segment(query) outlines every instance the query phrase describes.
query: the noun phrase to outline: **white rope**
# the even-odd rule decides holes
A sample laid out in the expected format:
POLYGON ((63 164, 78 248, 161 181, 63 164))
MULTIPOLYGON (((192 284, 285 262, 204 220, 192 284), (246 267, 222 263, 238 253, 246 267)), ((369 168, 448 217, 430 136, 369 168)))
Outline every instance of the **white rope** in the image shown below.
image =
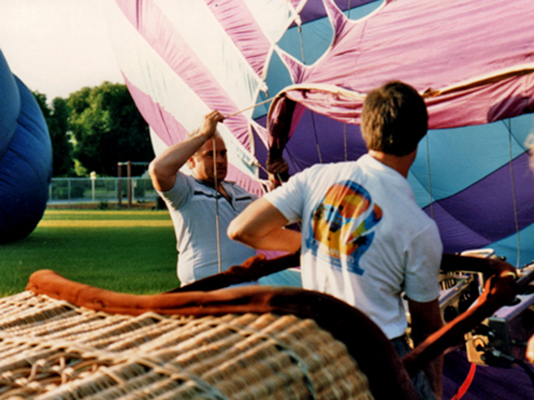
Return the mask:
POLYGON ((258 103, 254 104, 238 111, 228 115, 229 116, 225 116, 225 118, 229 118, 233 116, 237 115, 245 111, 249 110, 272 101, 275 98, 270 98, 258 103))
POLYGON ((220 231, 219 206, 218 201, 219 197, 217 171, 217 160, 216 141, 214 136, 213 138, 213 168, 214 176, 215 192, 216 224, 217 246, 218 268, 218 272, 221 273, 222 271, 221 250, 220 235, 220 231))

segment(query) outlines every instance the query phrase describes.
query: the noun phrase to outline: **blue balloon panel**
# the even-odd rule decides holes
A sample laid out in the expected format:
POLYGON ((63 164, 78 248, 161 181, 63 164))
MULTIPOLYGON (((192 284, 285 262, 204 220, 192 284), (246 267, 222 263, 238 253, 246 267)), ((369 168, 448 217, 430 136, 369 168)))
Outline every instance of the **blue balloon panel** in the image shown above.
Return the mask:
POLYGON ((15 79, 13 75, 10 71, 9 67, 1 51, 0 52, 0 130, 0 161, 6 152, 15 132, 17 125, 17 119, 20 112, 20 97, 15 79))
POLYGON ((38 104, 30 90, 17 78, 10 71, 0 51, 0 85, 10 90, 2 93, 2 99, 0 103, 0 204, 0 243, 4 243, 25 238, 33 231, 43 216, 48 197, 48 190, 52 174, 52 147, 46 123, 38 104))
POLYGON ((430 202, 429 192, 431 191, 433 200, 440 200, 446 198, 470 187, 495 171, 508 165, 514 160, 528 151, 525 145, 528 136, 534 129, 534 114, 526 114, 521 116, 503 120, 488 124, 438 130, 430 130, 425 138, 420 142, 417 157, 412 168, 409 180, 414 190, 418 204, 422 207, 427 206, 430 202), (427 178, 430 170, 431 178, 427 178), (439 185, 432 184, 439 181, 439 185))

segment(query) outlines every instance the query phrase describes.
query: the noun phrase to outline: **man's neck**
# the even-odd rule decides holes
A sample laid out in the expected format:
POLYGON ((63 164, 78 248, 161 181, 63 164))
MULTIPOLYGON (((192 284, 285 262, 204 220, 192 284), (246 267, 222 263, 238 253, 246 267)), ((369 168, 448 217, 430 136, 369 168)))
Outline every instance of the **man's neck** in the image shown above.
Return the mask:
MULTIPOLYGON (((224 181, 218 181, 218 189, 217 191, 229 200, 230 200, 229 196, 224 187, 222 183, 224 181)), ((203 184, 212 188, 215 188, 215 183, 212 181, 206 180, 202 180, 195 177, 198 181, 202 182, 203 184)))
POLYGON ((415 159, 416 151, 404 156, 397 156, 373 150, 369 150, 368 154, 375 159, 385 165, 393 169, 398 172, 407 179, 409 170, 415 159))

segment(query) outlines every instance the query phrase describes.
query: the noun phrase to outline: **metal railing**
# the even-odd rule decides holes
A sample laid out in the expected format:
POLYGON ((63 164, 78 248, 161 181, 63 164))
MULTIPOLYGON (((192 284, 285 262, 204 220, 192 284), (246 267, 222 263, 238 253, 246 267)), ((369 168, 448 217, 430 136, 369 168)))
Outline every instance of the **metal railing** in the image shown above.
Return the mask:
POLYGON ((128 178, 96 178, 52 178, 49 188, 49 197, 47 205, 65 205, 68 207, 83 204, 95 204, 104 208, 111 204, 129 206, 133 203, 142 203, 155 202, 158 197, 157 192, 155 191, 149 178, 134 177, 128 178))

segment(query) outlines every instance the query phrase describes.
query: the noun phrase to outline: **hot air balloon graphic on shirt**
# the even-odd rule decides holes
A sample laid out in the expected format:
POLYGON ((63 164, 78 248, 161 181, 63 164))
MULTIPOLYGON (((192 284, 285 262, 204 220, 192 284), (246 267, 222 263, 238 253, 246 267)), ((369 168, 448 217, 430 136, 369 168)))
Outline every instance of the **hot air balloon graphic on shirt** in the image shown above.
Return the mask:
POLYGON ((344 263, 349 271, 361 275, 365 272, 359 265, 359 260, 372 243, 376 227, 382 217, 382 209, 374 203, 369 193, 360 185, 351 181, 345 181, 335 184, 328 189, 323 200, 315 209, 312 216, 310 234, 307 240, 307 244, 316 257, 327 260, 332 266, 341 267, 344 263))

